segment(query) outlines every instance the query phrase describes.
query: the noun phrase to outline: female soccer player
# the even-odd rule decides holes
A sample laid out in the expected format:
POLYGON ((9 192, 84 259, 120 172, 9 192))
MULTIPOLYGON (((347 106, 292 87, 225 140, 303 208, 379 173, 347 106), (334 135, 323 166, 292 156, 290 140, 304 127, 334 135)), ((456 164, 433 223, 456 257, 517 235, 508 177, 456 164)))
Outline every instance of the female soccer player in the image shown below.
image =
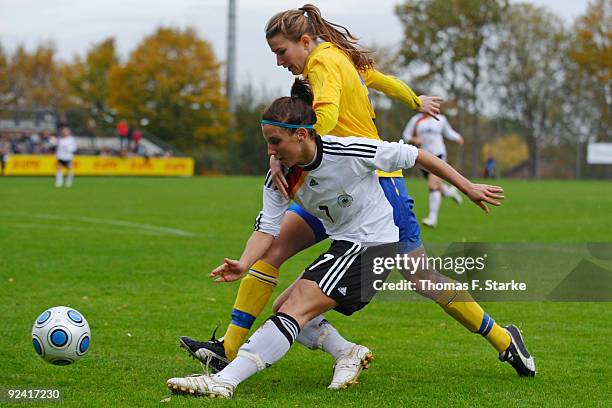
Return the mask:
MULTIPOLYGON (((373 69, 372 62, 365 53, 356 48, 356 39, 343 27, 324 20, 315 6, 306 5, 297 10, 290 10, 276 14, 266 25, 266 38, 271 49, 277 55, 277 64, 286 68, 294 75, 302 74, 310 84, 314 95, 313 106, 316 117, 315 130, 320 135, 355 136, 376 140, 380 140, 374 121, 375 114, 368 98, 368 86, 381 91, 400 100, 410 107, 434 116, 438 114, 440 97, 417 97, 406 84, 396 78, 385 75, 373 69)), ((327 215, 318 208, 313 215, 294 203, 283 219, 280 232, 262 258, 253 264, 241 283, 232 313, 232 320, 221 342, 212 338, 210 342, 202 342, 181 336, 181 345, 194 357, 215 370, 220 370, 233 358, 244 341, 251 326, 270 298, 278 278, 280 265, 291 256, 327 237, 321 219, 327 215)), ((503 353, 512 342, 506 330, 494 322, 472 298, 467 291, 419 291, 419 293, 437 302, 445 311, 469 330, 485 337, 499 353, 503 353)), ((399 240, 405 253, 415 256, 424 256, 424 251, 420 238, 420 229, 413 211, 413 200, 407 193, 401 171, 378 173, 380 186, 393 210, 393 220, 399 231, 399 240)), ((336 361, 331 388, 344 387, 357 376, 369 355, 369 349, 344 340, 331 326, 325 325, 336 340, 337 347, 323 345, 319 347, 333 356, 336 361)), ((287 186, 277 159, 271 154, 271 179, 280 191, 284 192, 287 186)), ((408 278, 423 276, 430 280, 445 278, 431 270, 422 270, 408 278)))
MULTIPOLYGON (((356 39, 345 28, 324 20, 316 6, 306 5, 297 10, 290 10, 276 14, 266 25, 266 38, 271 49, 276 54, 277 65, 285 67, 294 75, 303 75, 311 84, 314 95, 314 109, 316 116, 315 130, 321 135, 354 136, 380 140, 375 123, 375 114, 368 98, 368 87, 372 87, 404 103, 410 108, 434 116, 438 114, 441 97, 418 96, 404 83, 395 77, 385 75, 374 69, 372 60, 356 47, 356 39)), ((236 355, 238 349, 245 339, 251 326, 269 300, 276 285, 280 267, 284 260, 328 237, 319 218, 326 215, 318 211, 311 215, 296 204, 291 206, 283 221, 280 234, 262 258, 256 262, 241 283, 232 313, 232 319, 222 343, 214 340, 204 343, 183 336, 180 340, 183 347, 194 357, 205 363, 210 362, 213 369, 221 368, 236 355)), ((401 170, 390 173, 379 172, 381 186, 394 211, 394 222, 400 229, 400 241, 405 243, 407 253, 420 246, 420 228, 412 211, 413 200, 407 193, 401 170)), ((286 183, 278 160, 272 155, 270 160, 272 181, 287 198, 286 183)))
MULTIPOLYGON (((373 287, 373 259, 380 256, 392 257, 401 252, 400 232, 393 219, 393 208, 380 188, 376 170, 391 171, 412 167, 416 163, 453 184, 488 213, 487 203, 498 206, 503 198, 501 187, 471 183, 443 161, 427 152, 410 145, 353 137, 318 136, 313 128, 317 119, 312 107, 312 95, 304 81, 296 80, 290 97, 278 98, 262 115, 262 129, 268 145, 268 155, 274 155, 288 170, 284 173, 290 197, 307 211, 324 213, 321 220, 332 241, 329 249, 318 257, 300 276, 275 314, 266 321, 240 349, 236 358, 215 376, 199 375, 168 379, 167 386, 176 392, 231 398, 238 384, 282 358, 298 336, 320 341, 319 324, 322 320, 321 314, 333 309, 348 316, 366 306, 375 294, 373 287)), ((247 242, 240 260, 225 259, 224 263, 212 271, 211 276, 231 280, 242 277, 270 247, 280 232, 282 220, 290 207, 290 199, 273 187, 270 171, 264 182, 263 209, 257 216, 253 233, 247 242)), ((533 360, 526 350, 519 332, 513 325, 507 331, 513 340, 506 351, 513 366, 521 364, 533 367, 533 360)))
MULTIPOLYGON (((437 121, 432 120, 428 115, 418 114, 411 118, 404 130, 402 138, 407 142, 418 146, 445 161, 447 160, 447 152, 444 142, 444 138, 454 141, 460 145, 463 145, 464 141, 463 137, 452 128, 444 115, 439 115, 437 121)), ((423 176, 427 179, 429 190, 429 213, 427 217, 422 220, 422 224, 435 229, 438 223, 438 216, 442 197, 449 197, 459 204, 462 202, 462 197, 457 189, 444 183, 436 176, 422 169, 423 176)))
POLYGON ((77 149, 77 145, 71 131, 68 127, 63 127, 61 130, 60 137, 57 144, 56 151, 57 164, 56 165, 56 176, 55 187, 61 187, 64 185, 68 188, 72 186, 73 180, 73 163, 72 163, 74 155, 77 149), (65 185, 63 179, 63 174, 62 169, 64 166, 67 170, 65 185))

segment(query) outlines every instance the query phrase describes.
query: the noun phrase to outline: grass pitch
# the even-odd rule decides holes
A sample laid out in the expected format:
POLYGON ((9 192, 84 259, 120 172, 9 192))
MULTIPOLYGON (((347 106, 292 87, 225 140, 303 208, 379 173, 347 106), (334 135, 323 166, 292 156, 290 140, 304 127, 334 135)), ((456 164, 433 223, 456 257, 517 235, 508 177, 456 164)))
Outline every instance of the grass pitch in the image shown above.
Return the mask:
MULTIPOLYGON (((0 310, 2 317, 0 388, 60 388, 63 392, 63 406, 156 406, 171 394, 165 387, 166 378, 198 372, 200 366, 177 347, 179 334, 207 338, 217 323, 226 326, 238 284, 213 284, 206 275, 226 257, 239 257, 261 203, 261 178, 224 178, 178 179, 77 178, 72 189, 55 189, 50 178, 0 178, 0 310), (92 343, 87 356, 70 367, 54 367, 35 356, 30 337, 31 324, 44 309, 65 304, 84 313, 92 329, 92 343)), ((498 362, 494 350, 481 336, 470 334, 430 302, 376 302, 349 319, 331 311, 327 317, 348 339, 368 345, 376 357, 371 369, 362 374, 360 386, 341 392, 327 390, 333 363, 327 355, 295 345, 282 361, 240 385, 232 402, 173 396, 163 406, 590 406, 611 406, 612 308, 611 303, 488 303, 482 306, 499 322, 519 324, 538 365, 539 375, 535 380, 518 378, 511 366, 498 362)), ((501 181, 508 195, 504 205, 487 216, 469 202, 460 207, 444 201, 438 230, 423 230, 424 242, 478 241, 483 242, 568 242, 609 241, 612 228, 612 182, 501 181)), ((284 265, 277 294, 326 246, 321 244, 294 257, 284 265)), ((421 179, 408 179, 408 187, 416 202, 417 217, 425 216, 428 190, 421 179)))

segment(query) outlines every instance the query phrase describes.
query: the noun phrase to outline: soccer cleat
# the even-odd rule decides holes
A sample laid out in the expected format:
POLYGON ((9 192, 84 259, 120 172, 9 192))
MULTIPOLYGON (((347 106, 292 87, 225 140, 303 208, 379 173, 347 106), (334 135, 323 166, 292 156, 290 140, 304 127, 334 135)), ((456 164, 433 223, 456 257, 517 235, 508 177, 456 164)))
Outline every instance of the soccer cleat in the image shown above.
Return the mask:
POLYGON ((428 226, 426 227, 435 228, 437 225, 437 220, 431 217, 427 217, 423 219, 422 220, 423 225, 428 226))
POLYGON ((179 339, 180 343, 179 346, 187 351, 192 357, 200 362, 206 372, 212 371, 214 373, 218 372, 224 369, 230 362, 227 358, 225 352, 223 341, 215 338, 216 328, 210 340, 206 342, 201 342, 186 336, 181 336, 179 339))
POLYGON ((443 195, 446 197, 450 197, 455 203, 459 205, 463 203, 463 198, 461 194, 458 189, 454 186, 448 186, 447 188, 443 188, 443 195))
POLYGON ((453 193, 450 196, 450 197, 456 204, 461 205, 463 202, 463 198, 456 188, 455 188, 453 193))
POLYGON ((345 354, 341 356, 336 360, 332 381, 328 388, 331 389, 344 389, 356 384, 360 374, 363 369, 368 369, 373 358, 371 351, 367 347, 359 345, 355 345, 345 354))
POLYGON ((167 386, 173 393, 180 394, 188 394, 196 396, 207 396, 213 398, 218 398, 231 399, 235 388, 233 385, 220 381, 217 379, 208 375, 195 374, 193 375, 181 378, 171 378, 167 380, 167 386))
POLYGON ((511 344, 506 350, 499 354, 499 360, 503 362, 508 361, 521 377, 534 377, 536 373, 535 363, 533 358, 528 351, 524 343, 520 330, 515 325, 509 325, 504 327, 511 337, 511 344))

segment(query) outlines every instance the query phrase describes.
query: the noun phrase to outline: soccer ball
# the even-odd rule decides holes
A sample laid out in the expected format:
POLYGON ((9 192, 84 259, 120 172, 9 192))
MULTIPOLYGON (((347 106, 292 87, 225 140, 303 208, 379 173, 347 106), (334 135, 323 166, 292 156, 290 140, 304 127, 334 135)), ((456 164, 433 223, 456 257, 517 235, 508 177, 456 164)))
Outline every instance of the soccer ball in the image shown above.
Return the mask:
POLYGON ((71 308, 63 306, 57 306, 44 311, 36 320, 32 328, 32 340, 34 348, 38 355, 45 360, 55 365, 69 365, 80 359, 88 350, 90 342, 90 328, 85 318, 77 311, 71 308))

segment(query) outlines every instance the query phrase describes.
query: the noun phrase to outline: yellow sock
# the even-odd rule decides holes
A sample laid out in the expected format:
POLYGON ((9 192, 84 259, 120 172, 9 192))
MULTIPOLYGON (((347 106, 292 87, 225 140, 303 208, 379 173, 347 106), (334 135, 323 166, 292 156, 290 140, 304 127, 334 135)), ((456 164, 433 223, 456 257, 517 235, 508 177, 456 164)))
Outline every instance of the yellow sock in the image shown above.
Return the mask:
POLYGON ((499 352, 506 350, 510 344, 511 339, 506 330, 497 324, 478 304, 467 291, 444 291, 436 302, 450 315, 470 331, 480 334, 488 340, 491 345, 499 352))
POLYGON ((224 347, 227 358, 233 360, 236 356, 239 348, 244 342, 249 330, 269 300, 277 283, 277 279, 279 275, 278 269, 260 260, 259 259, 251 268, 241 282, 232 313, 232 319, 224 336, 224 347))

